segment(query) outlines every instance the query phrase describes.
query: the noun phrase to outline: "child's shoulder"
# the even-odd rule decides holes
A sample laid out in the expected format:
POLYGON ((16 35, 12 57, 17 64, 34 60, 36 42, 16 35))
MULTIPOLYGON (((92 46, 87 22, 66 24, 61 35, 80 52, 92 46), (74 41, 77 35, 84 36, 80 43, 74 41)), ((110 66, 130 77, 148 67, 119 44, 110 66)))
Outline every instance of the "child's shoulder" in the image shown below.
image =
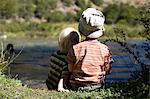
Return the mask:
POLYGON ((99 41, 99 45, 103 47, 108 49, 108 46, 100 42, 99 41))
POLYGON ((90 44, 86 41, 82 41, 79 43, 72 46, 74 47, 78 48, 76 47, 81 47, 88 46, 90 44))

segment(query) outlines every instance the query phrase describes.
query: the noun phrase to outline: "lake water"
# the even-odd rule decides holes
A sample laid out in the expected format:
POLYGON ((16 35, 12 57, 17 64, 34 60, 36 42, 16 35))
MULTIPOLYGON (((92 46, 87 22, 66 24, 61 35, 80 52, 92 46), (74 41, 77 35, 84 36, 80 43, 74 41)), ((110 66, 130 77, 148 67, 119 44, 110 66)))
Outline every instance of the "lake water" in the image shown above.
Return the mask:
MULTIPOLYGON (((58 50, 57 41, 41 40, 30 40, 30 43, 29 40, 21 40, 17 41, 11 40, 8 41, 4 41, 4 44, 7 44, 11 42, 14 46, 15 52, 18 53, 19 53, 20 50, 22 50, 21 54, 12 62, 10 66, 11 68, 11 73, 12 77, 20 79, 23 83, 24 84, 30 87, 35 88, 46 88, 45 84, 45 80, 47 77, 49 60, 52 53, 53 53, 58 50)), ((106 83, 115 82, 121 82, 119 81, 126 82, 129 78, 133 77, 130 75, 137 71, 141 71, 141 67, 137 64, 132 55, 131 55, 123 48, 118 45, 120 44, 114 43, 107 43, 111 50, 113 55, 114 62, 112 65, 112 72, 110 75, 106 76, 106 83)), ((133 48, 132 45, 137 44, 139 48, 136 48, 132 50, 138 49, 135 51, 143 51, 142 47, 143 45, 142 41, 131 41, 133 42, 129 42, 130 47, 133 48)), ((145 63, 150 64, 150 61, 146 59, 142 58, 140 59, 142 60, 146 60, 143 62, 147 62, 145 63)))

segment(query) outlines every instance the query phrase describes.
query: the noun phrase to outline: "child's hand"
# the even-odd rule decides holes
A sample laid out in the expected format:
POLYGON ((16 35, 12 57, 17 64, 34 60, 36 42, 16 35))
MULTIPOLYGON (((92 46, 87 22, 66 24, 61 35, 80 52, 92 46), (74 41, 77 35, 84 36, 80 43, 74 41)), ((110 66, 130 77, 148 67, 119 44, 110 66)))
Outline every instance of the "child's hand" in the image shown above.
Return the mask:
POLYGON ((69 90, 62 88, 58 88, 58 91, 61 92, 69 92, 69 90))
POLYGON ((64 90, 63 83, 63 78, 61 78, 58 85, 58 91, 61 92, 69 92, 69 90, 65 89, 64 90))
POLYGON ((102 75, 106 75, 106 72, 104 71, 103 70, 102 75))
POLYGON ((102 71, 104 72, 100 72, 99 76, 103 76, 106 75, 106 71, 102 71))

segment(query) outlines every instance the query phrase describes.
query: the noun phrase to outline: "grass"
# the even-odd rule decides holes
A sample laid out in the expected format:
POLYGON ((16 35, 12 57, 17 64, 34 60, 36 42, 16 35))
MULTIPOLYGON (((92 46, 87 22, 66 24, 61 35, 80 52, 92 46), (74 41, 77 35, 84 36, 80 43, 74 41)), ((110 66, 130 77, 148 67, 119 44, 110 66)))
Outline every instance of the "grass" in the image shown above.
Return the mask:
MULTIPOLYGON (((44 23, 28 22, 21 22, 13 21, 9 23, 8 23, 4 21, 0 20, 0 30, 5 33, 8 37, 9 38, 32 38, 30 39, 36 38, 53 39, 57 39, 59 34, 61 30, 67 27, 73 27, 77 29, 78 29, 78 23, 76 22, 71 23, 69 22, 59 22, 53 23, 55 22, 44 23)), ((111 25, 105 25, 106 32, 104 37, 102 37, 106 39, 109 38, 114 38, 115 34, 114 33, 114 28, 118 27, 124 31, 126 32, 126 34, 127 38, 132 39, 137 39, 137 38, 141 39, 140 35, 139 37, 139 31, 140 33, 143 29, 143 27, 139 25, 133 26, 131 26, 127 24, 115 24, 111 25)))
POLYGON ((109 98, 120 97, 120 94, 119 93, 115 93, 110 90, 111 89, 102 90, 98 92, 78 92, 72 91, 68 93, 62 92, 52 91, 37 89, 32 89, 25 86, 22 86, 22 84, 20 80, 12 79, 11 79, 8 77, 2 74, 0 74, 0 98, 3 99, 11 99, 9 98, 14 99, 88 99, 86 98, 91 99, 100 99, 109 98))

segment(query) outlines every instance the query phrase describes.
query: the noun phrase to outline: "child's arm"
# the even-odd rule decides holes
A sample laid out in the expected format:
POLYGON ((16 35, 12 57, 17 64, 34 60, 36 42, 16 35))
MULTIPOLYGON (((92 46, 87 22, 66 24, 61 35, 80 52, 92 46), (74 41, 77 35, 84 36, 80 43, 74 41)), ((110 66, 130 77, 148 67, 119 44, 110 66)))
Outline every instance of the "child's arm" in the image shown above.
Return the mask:
POLYGON ((58 86, 58 91, 63 92, 70 92, 68 91, 70 90, 64 89, 64 82, 65 82, 63 78, 62 77, 59 81, 58 86))
MULTIPOLYGON (((63 87, 67 85, 68 78, 69 76, 68 66, 66 65, 68 64, 64 65, 61 75, 61 79, 59 80, 58 87, 58 91, 63 92, 68 92, 70 91, 66 89, 63 87)), ((69 86, 67 86, 67 87, 68 87, 69 86)))
POLYGON ((105 73, 106 71, 106 75, 111 73, 111 67, 113 66, 111 66, 114 61, 112 58, 112 55, 110 51, 109 52, 108 56, 105 57, 104 68, 105 73))
POLYGON ((111 64, 109 63, 104 63, 104 70, 106 73, 106 75, 111 73, 111 64))

